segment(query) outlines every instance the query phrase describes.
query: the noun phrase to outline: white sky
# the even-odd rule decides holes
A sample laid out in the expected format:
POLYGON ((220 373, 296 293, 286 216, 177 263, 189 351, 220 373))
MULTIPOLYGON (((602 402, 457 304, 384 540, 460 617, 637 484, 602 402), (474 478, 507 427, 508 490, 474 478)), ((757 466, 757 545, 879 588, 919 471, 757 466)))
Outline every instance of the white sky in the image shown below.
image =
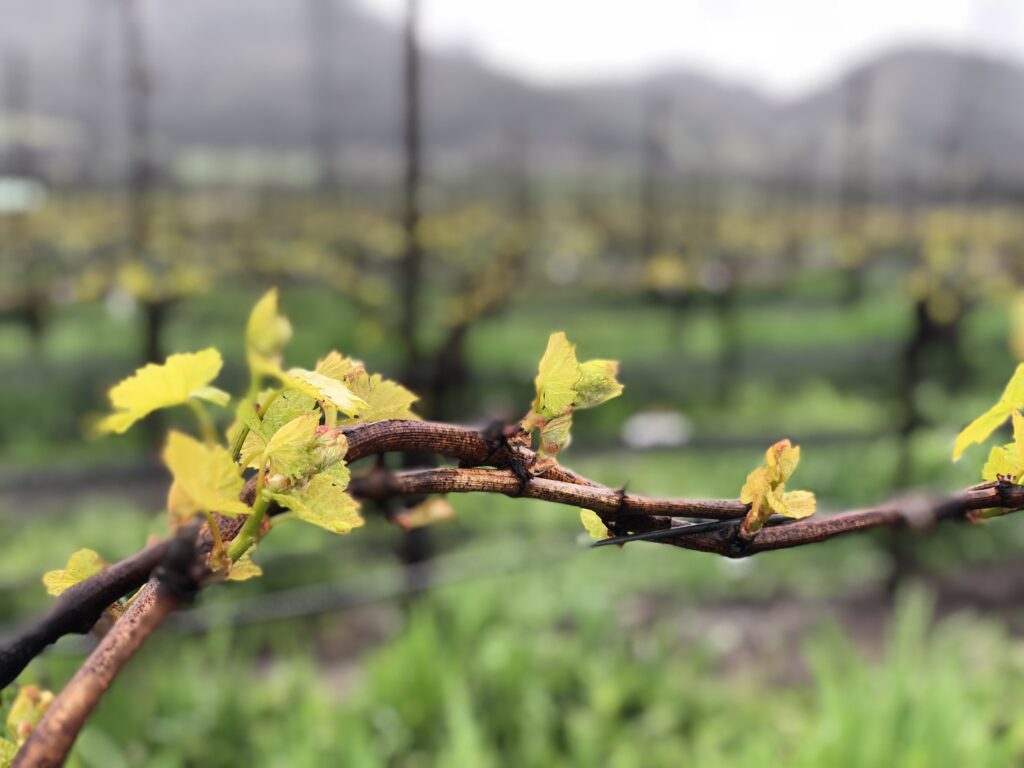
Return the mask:
MULTIPOLYGON (((815 86, 852 63, 884 47, 907 42, 936 42, 954 46, 977 48, 1024 58, 1024 0, 420 0, 424 32, 428 44, 468 49, 493 65, 539 82, 559 83, 599 77, 627 77, 674 65, 689 65, 781 93, 793 93, 815 86)), ((406 0, 358 0, 379 15, 396 20, 402 14, 406 0)))

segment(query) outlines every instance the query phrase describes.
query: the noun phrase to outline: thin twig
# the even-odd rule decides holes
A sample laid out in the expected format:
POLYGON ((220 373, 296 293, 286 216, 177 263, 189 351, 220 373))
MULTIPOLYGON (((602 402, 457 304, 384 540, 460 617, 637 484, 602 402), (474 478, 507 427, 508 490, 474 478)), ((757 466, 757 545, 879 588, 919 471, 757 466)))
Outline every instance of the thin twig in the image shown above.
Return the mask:
POLYGON ((906 497, 878 507, 810 518, 763 528, 750 540, 739 535, 739 521, 725 522, 716 529, 667 539, 662 541, 683 548, 714 553, 728 557, 743 557, 761 552, 819 543, 838 536, 882 527, 908 527, 915 530, 926 530, 943 521, 968 519, 972 512, 991 509, 1013 512, 1024 509, 1024 487, 1006 483, 993 483, 972 488, 950 497, 929 499, 921 496, 906 497))
POLYGON ((467 468, 437 468, 393 473, 379 470, 352 481, 350 490, 357 498, 381 500, 399 495, 409 495, 480 492, 520 496, 589 509, 611 516, 626 515, 689 517, 722 520, 742 518, 747 512, 747 507, 738 500, 715 500, 652 498, 592 484, 575 484, 542 476, 530 479, 525 484, 510 470, 467 468))
POLYGON ((618 537, 606 543, 627 543, 632 540, 655 540, 685 548, 707 551, 731 557, 742 557, 759 552, 819 542, 841 535, 879 527, 909 526, 924 529, 942 520, 963 518, 969 512, 987 509, 1015 510, 1024 507, 1024 487, 1001 482, 981 485, 950 497, 937 499, 911 495, 882 506, 795 521, 780 519, 752 538, 740 537, 738 521, 747 513, 747 506, 738 500, 661 499, 636 495, 595 485, 578 485, 542 477, 530 479, 524 486, 512 471, 459 468, 443 468, 389 473, 381 468, 351 482, 352 493, 361 498, 384 499, 399 495, 484 492, 526 497, 590 509, 599 513, 608 524, 640 535, 618 537), (700 518, 719 522, 688 526, 673 525, 673 517, 700 518))

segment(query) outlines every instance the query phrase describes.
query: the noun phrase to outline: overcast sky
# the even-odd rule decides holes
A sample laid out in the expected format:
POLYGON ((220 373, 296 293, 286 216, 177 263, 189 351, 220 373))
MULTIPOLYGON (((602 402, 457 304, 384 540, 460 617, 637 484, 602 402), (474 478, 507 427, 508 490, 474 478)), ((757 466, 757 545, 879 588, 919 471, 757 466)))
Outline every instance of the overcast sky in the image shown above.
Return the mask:
MULTIPOLYGON (((1024 0, 420 0, 427 42, 471 50, 490 63, 539 82, 565 82, 597 77, 628 77, 671 65, 690 65, 786 95, 815 86, 878 49, 905 42, 932 42, 1024 57, 1024 0)), ((396 20, 401 14, 406 0, 358 0, 379 14, 396 20)))

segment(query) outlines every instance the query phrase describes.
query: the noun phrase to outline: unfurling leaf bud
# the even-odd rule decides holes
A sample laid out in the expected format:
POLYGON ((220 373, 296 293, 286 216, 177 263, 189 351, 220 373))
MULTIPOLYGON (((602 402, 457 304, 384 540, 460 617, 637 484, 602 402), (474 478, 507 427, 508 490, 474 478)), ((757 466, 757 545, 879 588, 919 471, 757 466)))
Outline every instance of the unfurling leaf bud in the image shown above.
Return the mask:
POLYGON ((348 448, 347 439, 340 428, 329 427, 322 424, 317 430, 316 437, 311 449, 312 458, 318 472, 336 464, 345 458, 348 448))
POLYGON ((54 700, 53 692, 39 689, 31 684, 20 689, 10 708, 6 722, 8 732, 16 739, 18 746, 22 746, 54 700))
POLYGON ((286 475, 279 473, 275 473, 266 479, 265 486, 268 489, 275 492, 282 490, 288 486, 290 481, 286 475))

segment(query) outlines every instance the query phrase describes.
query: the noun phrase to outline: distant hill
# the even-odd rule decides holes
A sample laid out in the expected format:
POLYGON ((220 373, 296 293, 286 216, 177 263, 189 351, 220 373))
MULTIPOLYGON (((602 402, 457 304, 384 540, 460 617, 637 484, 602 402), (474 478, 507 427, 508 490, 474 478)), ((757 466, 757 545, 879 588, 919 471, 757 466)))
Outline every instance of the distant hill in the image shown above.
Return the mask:
POLYGON ((813 173, 835 176, 841 173, 844 156, 865 184, 976 192, 997 188, 1021 188, 1024 177, 1024 69, 1017 63, 936 49, 916 48, 892 51, 859 66, 834 83, 792 103, 780 105, 778 128, 783 157, 802 175, 813 173))
MULTIPOLYGON (((600 82, 574 87, 546 88, 524 83, 469 56, 431 49, 424 54, 425 128, 433 168, 482 167, 506 157, 510 144, 528 135, 531 155, 549 169, 636 168, 649 104, 662 102, 667 113, 667 153, 674 168, 735 177, 834 185, 845 178, 851 187, 969 191, 1024 189, 1024 69, 1019 64, 940 49, 923 47, 889 51, 813 92, 790 100, 776 100, 741 84, 723 82, 695 71, 672 71, 636 81, 600 82)), ((190 147, 310 153, 317 111, 312 102, 325 94, 312 75, 310 0, 148 0, 145 6, 146 30, 154 72, 153 121, 161 158, 166 162, 190 147)), ((40 133, 63 148, 50 167, 71 174, 78 159, 104 157, 114 166, 123 155, 124 118, 121 33, 112 0, 0 0, 0 79, 10 52, 24 53, 30 75, 27 103, 55 130, 40 133)), ((334 3, 334 61, 331 120, 345 167, 367 172, 390 167, 396 161, 400 135, 400 32, 348 0, 334 3)))

